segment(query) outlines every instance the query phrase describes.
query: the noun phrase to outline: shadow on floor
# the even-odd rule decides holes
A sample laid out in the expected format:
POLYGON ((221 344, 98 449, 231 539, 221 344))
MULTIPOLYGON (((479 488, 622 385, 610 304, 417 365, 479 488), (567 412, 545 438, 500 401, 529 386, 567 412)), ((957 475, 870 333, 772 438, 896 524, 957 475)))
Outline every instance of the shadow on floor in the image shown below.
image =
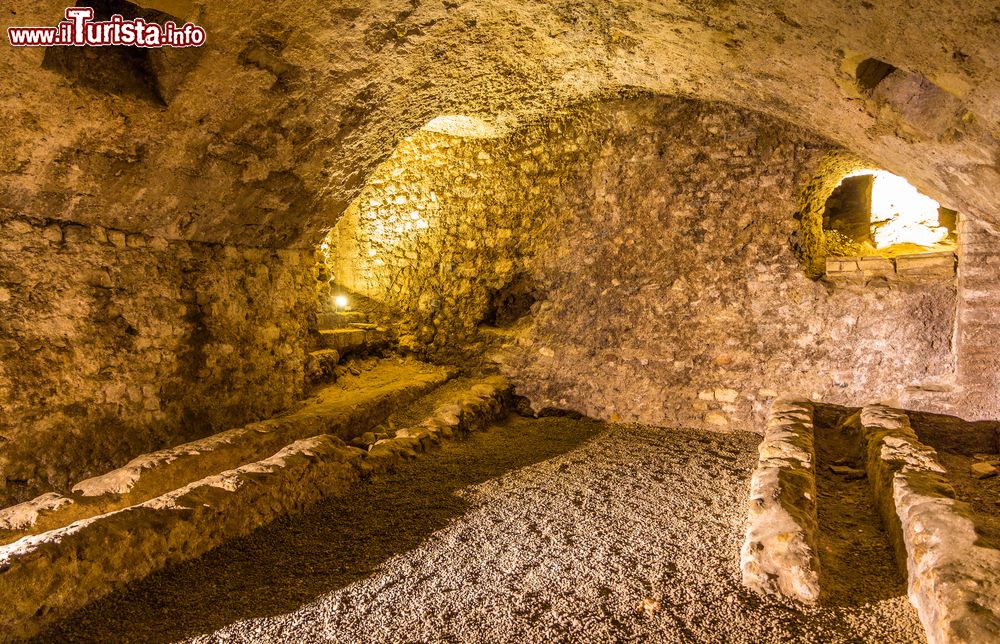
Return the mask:
POLYGON ((402 465, 395 473, 355 486, 346 496, 324 500, 303 514, 284 518, 225 544, 198 559, 169 568, 131 584, 46 629, 34 642, 168 642, 208 632, 239 620, 287 613, 325 594, 369 576, 384 560, 411 549, 467 510, 467 502, 455 494, 457 490, 570 451, 601 431, 601 423, 554 417, 531 420, 513 416, 502 425, 402 465))
MULTIPOLYGON (((863 469, 864 461, 858 437, 839 429, 841 423, 858 409, 817 403, 815 409, 819 535, 818 542, 821 565, 822 603, 834 606, 852 606, 905 594, 906 582, 904 574, 893 562, 895 556, 874 505, 871 487, 867 480, 854 480, 831 474, 830 465, 843 465, 863 469)), ((964 502, 977 531, 977 546, 1000 548, 1000 477, 979 479, 971 473, 971 465, 982 458, 976 455, 995 455, 1000 449, 1000 421, 967 421, 953 416, 906 410, 911 424, 920 441, 934 448, 959 501, 964 502)))

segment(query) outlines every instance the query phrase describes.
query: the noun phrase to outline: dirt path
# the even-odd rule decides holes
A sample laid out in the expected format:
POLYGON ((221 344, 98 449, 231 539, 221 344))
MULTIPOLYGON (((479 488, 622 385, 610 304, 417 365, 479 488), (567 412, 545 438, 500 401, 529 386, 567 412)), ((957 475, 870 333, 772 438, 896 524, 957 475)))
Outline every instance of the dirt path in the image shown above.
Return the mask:
POLYGON ((322 504, 305 515, 270 526, 195 561, 168 570, 99 603, 43 636, 44 641, 162 641, 209 631, 243 619, 197 641, 486 642, 586 641, 739 642, 922 641, 921 629, 904 596, 881 599, 866 606, 835 606, 801 611, 780 603, 761 600, 740 587, 738 563, 749 477, 759 436, 634 427, 609 427, 559 418, 515 420, 409 464, 392 478, 361 487, 349 497, 322 504), (645 597, 659 601, 660 609, 649 619, 636 614, 636 607, 645 597))
POLYGON ((896 556, 875 505, 870 483, 865 476, 859 436, 830 427, 816 426, 817 513, 819 522, 818 547, 820 559, 821 600, 824 604, 854 606, 904 595, 906 591, 906 580, 896 561, 896 556), (832 467, 847 467, 854 471, 845 475, 833 472, 832 467))

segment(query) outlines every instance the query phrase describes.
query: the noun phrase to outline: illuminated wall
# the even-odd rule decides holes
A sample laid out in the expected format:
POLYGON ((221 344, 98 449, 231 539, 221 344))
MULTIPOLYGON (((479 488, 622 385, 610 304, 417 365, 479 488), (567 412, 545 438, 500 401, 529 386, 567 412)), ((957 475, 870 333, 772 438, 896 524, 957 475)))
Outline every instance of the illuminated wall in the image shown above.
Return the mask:
MULTIPOLYGON (((546 227, 547 204, 583 156, 583 146, 596 144, 591 132, 576 131, 591 126, 564 117, 506 136, 481 127, 471 131, 467 127, 443 129, 442 119, 431 122, 432 127, 407 138, 379 169, 321 246, 333 281, 351 291, 385 304, 400 314, 391 320, 406 346, 447 353, 476 338, 479 323, 488 315, 490 293, 503 288, 530 265, 537 249, 530 232, 546 227)), ((321 307, 334 292, 330 289, 321 289, 321 307)))
POLYGON ((312 252, 241 248, 176 241, 110 229, 10 216, 0 224, 0 497, 20 501, 42 491, 113 469, 144 452, 176 444, 271 415, 293 403, 304 392, 303 364, 311 315, 312 252))
POLYGON ((921 193, 905 179, 883 170, 876 169, 861 161, 846 157, 846 165, 836 153, 825 162, 823 168, 810 184, 799 215, 801 222, 798 248, 808 273, 815 278, 829 272, 824 263, 827 258, 848 257, 885 257, 954 251, 957 247, 956 212, 942 208, 937 201, 921 193))
POLYGON ((524 273, 536 287, 539 302, 505 347, 490 356, 538 406, 570 407, 600 418, 733 429, 756 429, 768 402, 780 391, 794 390, 844 404, 898 397, 920 407, 927 387, 953 377, 954 281, 898 285, 890 289, 838 287, 809 280, 793 251, 800 227, 794 217, 804 188, 831 147, 789 125, 723 105, 668 99, 641 98, 581 106, 574 113, 498 138, 463 138, 425 132, 412 137, 382 166, 328 240, 332 275, 351 289, 385 303, 397 312, 385 321, 399 327, 406 345, 443 357, 461 348, 470 356, 488 345, 488 335, 477 333, 493 292, 524 273))

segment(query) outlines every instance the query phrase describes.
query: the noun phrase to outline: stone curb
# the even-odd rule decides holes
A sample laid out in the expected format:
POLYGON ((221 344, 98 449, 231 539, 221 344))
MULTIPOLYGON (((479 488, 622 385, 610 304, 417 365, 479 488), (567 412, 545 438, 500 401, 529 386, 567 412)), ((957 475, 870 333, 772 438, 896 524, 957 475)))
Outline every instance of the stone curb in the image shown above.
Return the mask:
POLYGON ((909 599, 918 612, 930 644, 995 642, 1000 630, 1000 550, 978 545, 975 525, 967 506, 955 498, 955 491, 945 477, 945 468, 938 462, 935 450, 919 441, 904 412, 877 404, 863 408, 859 415, 866 447, 866 467, 878 508, 897 553, 897 558, 907 571, 909 599))
POLYGON ((817 526, 813 408, 809 401, 791 398, 780 398, 775 401, 759 449, 759 460, 751 480, 748 523, 741 553, 742 584, 759 593, 781 595, 806 603, 815 603, 819 597, 819 562, 816 549, 817 526))
MULTIPOLYGON (((393 410, 412 401, 448 380, 451 375, 446 369, 436 369, 415 374, 413 381, 398 385, 389 384, 368 398, 346 407, 335 398, 330 402, 311 402, 286 415, 218 433, 195 441, 140 456, 119 469, 76 483, 71 497, 50 493, 24 503, 0 510, 0 544, 8 543, 29 534, 35 534, 76 521, 137 504, 204 477, 260 459, 297 440, 322 434, 331 434, 346 440, 358 426, 372 426, 384 421, 393 410)), ((327 389, 336 397, 337 389, 333 386, 327 389)))
POLYGON ((197 557, 228 539, 243 535, 283 514, 298 511, 326 496, 338 494, 360 479, 393 469, 400 461, 439 445, 442 440, 482 430, 505 415, 510 403, 511 386, 501 378, 490 378, 457 397, 454 403, 441 406, 418 427, 397 431, 397 436, 372 447, 370 451, 346 446, 339 437, 325 435, 299 440, 266 459, 208 477, 142 503, 83 520, 0 547, 0 601, 6 608, 0 616, 0 641, 32 636, 45 624, 65 616, 130 581, 136 580, 168 565, 197 557))
POLYGON ((364 458, 362 451, 344 446, 341 440, 331 436, 321 436, 294 442, 270 458, 194 482, 182 488, 134 506, 72 523, 68 526, 22 539, 0 549, 0 599, 6 607, 0 618, 3 639, 32 636, 42 625, 65 615, 110 592, 115 586, 140 578, 167 565, 197 557, 226 539, 242 535, 284 513, 295 511, 348 485, 359 477, 353 462, 364 458))
POLYGON ((512 406, 511 387, 504 378, 498 376, 489 378, 478 384, 471 386, 468 392, 458 396, 454 402, 440 406, 433 414, 416 427, 397 430, 395 437, 378 441, 368 449, 368 457, 362 466, 366 471, 376 473, 392 468, 399 459, 415 458, 417 453, 426 451, 438 445, 443 441, 466 436, 471 432, 484 430, 491 424, 503 417, 512 406))

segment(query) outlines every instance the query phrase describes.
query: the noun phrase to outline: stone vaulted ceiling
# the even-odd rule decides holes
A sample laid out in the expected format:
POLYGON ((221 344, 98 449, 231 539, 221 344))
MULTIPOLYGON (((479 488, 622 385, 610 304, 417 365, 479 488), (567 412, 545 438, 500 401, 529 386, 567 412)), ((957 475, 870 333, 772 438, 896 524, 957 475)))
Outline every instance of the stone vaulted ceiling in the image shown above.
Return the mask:
MULTIPOLYGON (((303 247, 317 242, 355 196, 372 169, 389 155, 398 141, 441 114, 470 114, 503 128, 602 96, 632 89, 724 101, 793 121, 905 177, 945 204, 989 223, 1000 223, 1000 76, 1000 5, 985 1, 798 0, 780 3, 713 0, 654 1, 422 0, 245 1, 145 0, 138 3, 205 26, 209 43, 195 56, 164 56, 154 67, 158 83, 170 87, 163 101, 150 101, 85 85, 43 64, 43 49, 0 48, 0 111, 5 127, 0 142, 0 205, 11 212, 118 227, 167 237, 274 247, 303 247), (855 79, 859 63, 871 57, 899 69, 879 83, 855 79)), ((0 27, 54 24, 61 18, 65 1, 9 0, 0 15, 0 27)))

